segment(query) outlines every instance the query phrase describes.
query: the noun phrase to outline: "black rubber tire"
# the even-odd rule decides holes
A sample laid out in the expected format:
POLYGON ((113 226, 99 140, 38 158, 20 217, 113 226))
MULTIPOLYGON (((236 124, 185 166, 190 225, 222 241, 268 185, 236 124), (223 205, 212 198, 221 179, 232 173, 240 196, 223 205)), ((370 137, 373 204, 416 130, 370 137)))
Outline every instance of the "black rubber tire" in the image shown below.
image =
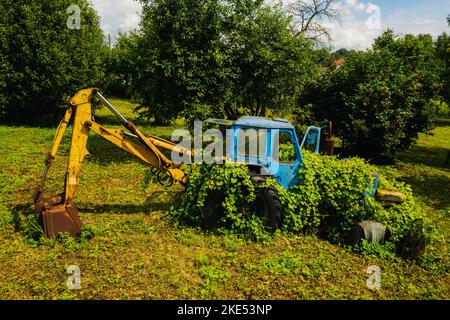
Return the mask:
POLYGON ((269 231, 273 232, 282 227, 283 212, 281 203, 278 192, 272 188, 263 188, 258 190, 256 194, 255 205, 256 214, 262 218, 264 225, 267 229, 269 231))
MULTIPOLYGON (((259 216, 263 219, 263 223, 269 232, 274 232, 281 227, 283 214, 282 207, 278 192, 272 188, 261 188, 256 191, 256 198, 252 206, 255 214, 259 216)), ((215 190, 210 192, 207 198, 204 206, 201 211, 202 227, 206 229, 214 229, 218 227, 218 223, 224 215, 224 209, 222 205, 225 196, 223 191, 215 190)))
POLYGON ((219 220, 221 219, 224 214, 224 210, 222 204, 224 200, 224 191, 214 190, 209 193, 204 206, 201 211, 202 227, 206 229, 213 229, 217 228, 219 220))

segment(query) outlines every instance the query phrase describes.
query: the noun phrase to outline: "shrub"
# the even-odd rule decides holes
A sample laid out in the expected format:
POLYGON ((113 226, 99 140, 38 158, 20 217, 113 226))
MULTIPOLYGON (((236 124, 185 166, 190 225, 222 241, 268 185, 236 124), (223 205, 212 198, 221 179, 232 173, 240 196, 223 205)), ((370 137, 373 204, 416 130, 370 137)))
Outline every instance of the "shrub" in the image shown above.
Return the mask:
POLYGON ((334 122, 335 131, 351 154, 381 162, 392 161, 395 157, 397 151, 407 149, 417 138, 420 132, 428 132, 431 128, 436 111, 432 103, 441 89, 439 78, 439 65, 436 60, 431 36, 416 36, 408 35, 403 38, 396 38, 390 30, 377 39, 372 49, 364 52, 353 52, 346 60, 345 65, 337 70, 330 69, 317 81, 309 85, 301 101, 303 105, 313 105, 314 117, 316 121, 330 120, 334 122))
POLYGON ((195 164, 191 167, 186 167, 185 170, 189 177, 189 181, 186 191, 177 201, 170 211, 170 215, 173 220, 179 223, 195 226, 201 226, 201 210, 205 205, 209 194, 214 191, 222 192, 224 196, 222 206, 224 209, 224 214, 219 221, 219 225, 223 227, 226 226, 230 229, 223 228, 219 230, 226 233, 229 231, 236 233, 245 233, 249 239, 268 240, 268 235, 264 230, 261 220, 256 218, 244 209, 247 204, 255 201, 255 188, 248 174, 248 168, 244 165, 228 164, 222 165, 215 165, 195 164))

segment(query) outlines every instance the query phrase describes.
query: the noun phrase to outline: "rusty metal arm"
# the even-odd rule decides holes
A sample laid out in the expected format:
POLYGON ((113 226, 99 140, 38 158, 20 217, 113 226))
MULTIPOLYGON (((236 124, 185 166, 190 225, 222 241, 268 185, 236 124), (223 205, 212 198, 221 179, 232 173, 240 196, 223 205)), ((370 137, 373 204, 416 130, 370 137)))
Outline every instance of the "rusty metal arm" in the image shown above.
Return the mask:
POLYGON ((155 153, 133 140, 128 138, 126 134, 123 130, 106 128, 95 122, 90 122, 86 124, 94 133, 118 147, 136 157, 152 167, 160 170, 174 179, 184 185, 187 183, 187 178, 185 173, 179 168, 172 166, 162 166, 160 159, 155 153))
POLYGON ((158 158, 159 164, 155 167, 158 169, 174 167, 172 161, 165 156, 158 148, 164 149, 172 152, 172 151, 189 154, 189 157, 193 155, 192 151, 181 148, 172 142, 153 136, 147 136, 137 128, 135 124, 128 120, 106 99, 101 93, 96 90, 94 94, 102 103, 105 106, 119 119, 121 120, 123 126, 136 136, 138 140, 151 150, 158 158))
POLYGON ((57 130, 53 145, 46 161, 46 166, 39 185, 34 195, 34 199, 38 220, 44 228, 45 234, 49 237, 55 236, 60 233, 67 232, 74 236, 80 235, 82 224, 79 218, 73 200, 75 194, 78 187, 82 164, 89 155, 87 148, 87 142, 91 130, 98 135, 123 150, 138 158, 148 165, 169 176, 172 180, 176 180, 183 184, 187 184, 187 177, 185 173, 163 154, 159 148, 182 153, 191 151, 176 146, 172 143, 156 137, 147 137, 131 122, 121 115, 94 87, 77 92, 69 101, 69 107, 57 130), (69 123, 73 125, 68 165, 66 173, 64 193, 48 199, 43 199, 43 191, 45 180, 51 164, 55 157, 69 123), (122 130, 116 129, 108 129, 93 121, 92 108, 92 101, 93 97, 98 97, 122 122, 125 127, 132 133, 131 135, 122 130))
POLYGON ((69 107, 66 112, 58 127, 56 131, 55 137, 50 151, 45 162, 45 167, 44 171, 41 176, 40 182, 33 195, 34 202, 37 202, 42 196, 44 189, 45 181, 51 166, 56 156, 62 140, 67 128, 72 116, 72 111, 73 111, 71 107, 69 107))

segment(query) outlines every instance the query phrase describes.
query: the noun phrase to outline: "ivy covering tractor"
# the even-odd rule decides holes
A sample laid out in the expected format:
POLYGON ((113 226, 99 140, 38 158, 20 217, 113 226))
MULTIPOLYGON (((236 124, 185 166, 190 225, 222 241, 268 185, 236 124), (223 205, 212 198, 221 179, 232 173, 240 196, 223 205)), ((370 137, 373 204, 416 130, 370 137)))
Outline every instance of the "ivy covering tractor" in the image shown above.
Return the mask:
MULTIPOLYGON (((145 135, 136 125, 129 121, 94 88, 78 91, 68 102, 68 108, 57 130, 53 145, 45 162, 46 166, 34 196, 37 217, 44 230, 47 237, 53 237, 61 233, 68 233, 76 237, 80 234, 82 225, 73 200, 78 186, 82 163, 88 157, 87 142, 91 131, 142 161, 157 172, 158 181, 162 183, 166 178, 186 185, 189 178, 180 165, 176 164, 167 156, 167 152, 175 152, 193 158, 198 150, 189 149, 155 136, 145 135), (64 190, 62 194, 49 198, 43 198, 45 181, 51 165, 55 158, 65 132, 70 123, 73 127, 64 190), (120 120, 126 130, 107 128, 95 121, 92 105, 94 97, 104 105, 120 120)), ((248 167, 252 182, 259 186, 255 203, 251 204, 256 214, 262 217, 268 228, 279 228, 282 222, 283 210, 276 189, 263 187, 268 176, 273 178, 286 190, 300 183, 298 173, 303 166, 302 149, 308 149, 316 153, 320 151, 322 128, 309 127, 300 143, 294 126, 284 119, 273 119, 258 117, 244 117, 236 121, 219 120, 209 119, 208 123, 227 127, 226 141, 227 149, 226 160, 235 163, 245 163, 248 167), (256 139, 258 143, 251 143, 256 139)), ((209 195, 202 216, 205 226, 213 226, 220 213, 220 192, 209 195)), ((378 190, 378 179, 376 176, 370 192, 366 192, 365 196, 375 196, 386 205, 402 202, 402 195, 398 193, 378 190)), ((331 128, 329 128, 328 139, 325 144, 328 150, 332 149, 331 128)), ((374 229, 374 225, 367 225, 368 229, 374 229)))

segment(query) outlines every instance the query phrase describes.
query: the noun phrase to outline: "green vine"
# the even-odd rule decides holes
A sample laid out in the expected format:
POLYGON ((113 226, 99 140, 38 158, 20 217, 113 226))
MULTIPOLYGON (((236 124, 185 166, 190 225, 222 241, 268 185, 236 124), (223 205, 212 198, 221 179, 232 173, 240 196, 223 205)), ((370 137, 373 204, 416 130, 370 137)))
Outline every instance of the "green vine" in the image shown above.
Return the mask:
MULTIPOLYGON (((370 254, 380 251, 410 255, 407 251, 408 243, 415 237, 428 235, 427 221, 416 204, 410 187, 404 183, 382 177, 380 183, 380 188, 400 192, 404 195, 404 203, 385 208, 372 197, 364 197, 363 192, 368 191, 374 180, 373 174, 377 171, 375 167, 358 158, 343 160, 333 157, 317 155, 304 151, 304 166, 299 172, 300 184, 286 191, 275 180, 269 179, 264 186, 276 188, 283 206, 283 232, 301 234, 316 234, 336 244, 345 245, 347 237, 358 223, 369 220, 377 221, 387 226, 393 235, 386 244, 377 249, 370 245, 359 244, 349 248, 353 251, 370 254)), ((270 239, 271 234, 265 230, 261 219, 251 214, 247 206, 255 200, 255 187, 252 183, 246 165, 227 164, 222 166, 198 164, 185 169, 190 177, 186 193, 179 197, 172 209, 170 215, 173 220, 179 223, 200 226, 201 222, 201 210, 205 205, 208 195, 214 190, 224 193, 222 205, 224 214, 220 221, 219 233, 240 233, 252 239, 263 241, 270 239)))

